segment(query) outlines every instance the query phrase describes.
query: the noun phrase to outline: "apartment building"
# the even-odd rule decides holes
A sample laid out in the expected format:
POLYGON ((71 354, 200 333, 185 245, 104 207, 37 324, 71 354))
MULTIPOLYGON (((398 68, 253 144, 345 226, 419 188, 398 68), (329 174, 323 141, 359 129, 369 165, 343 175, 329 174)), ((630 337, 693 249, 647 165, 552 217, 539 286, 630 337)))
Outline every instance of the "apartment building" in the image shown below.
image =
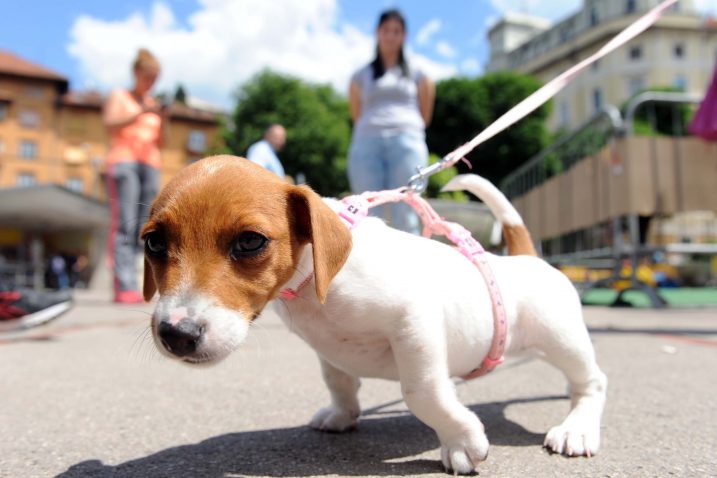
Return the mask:
MULTIPOLYGON (((70 91, 68 80, 60 74, 21 58, 9 52, 0 50, 0 187, 21 187, 39 184, 56 184, 94 198, 104 198, 101 174, 108 145, 108 136, 101 120, 101 110, 105 98, 100 93, 92 91, 70 91)), ((217 114, 176 103, 170 107, 168 141, 162 152, 163 162, 162 178, 165 182, 181 167, 201 157, 216 138, 218 130, 217 114)))
MULTIPOLYGON (((91 268, 98 264, 104 252, 105 235, 109 220, 106 198, 104 163, 109 139, 101 119, 104 95, 93 91, 72 91, 67 77, 6 51, 0 50, 0 270, 0 275, 14 275, 16 282, 31 282, 38 287, 42 287, 42 270, 49 254, 60 252, 76 256, 83 255, 89 258, 91 268)), ((168 140, 162 151, 162 183, 166 182, 183 166, 202 157, 218 137, 218 114, 175 103, 170 106, 168 140)))
MULTIPOLYGON (((629 43, 603 58, 579 76, 554 98, 555 106, 548 125, 554 130, 561 128, 572 129, 584 123, 608 104, 620 107, 634 94, 645 89, 657 87, 672 87, 698 95, 703 94, 708 86, 717 58, 717 21, 700 16, 692 0, 681 0, 654 25, 629 43)), ((520 14, 508 14, 489 30, 490 56, 486 71, 513 70, 533 75, 546 82, 593 54, 613 37, 646 12, 661 2, 660 0, 584 0, 580 10, 555 24, 551 24, 545 20, 520 14)))

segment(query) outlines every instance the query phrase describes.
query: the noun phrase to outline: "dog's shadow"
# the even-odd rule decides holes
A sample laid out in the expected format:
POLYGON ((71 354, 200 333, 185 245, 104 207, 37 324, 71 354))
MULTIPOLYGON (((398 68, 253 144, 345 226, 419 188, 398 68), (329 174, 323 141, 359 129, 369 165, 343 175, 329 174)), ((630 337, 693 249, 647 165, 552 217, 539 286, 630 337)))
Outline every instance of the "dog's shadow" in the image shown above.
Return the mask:
MULTIPOLYGON (((196 444, 173 447, 148 456, 112 466, 103 464, 100 460, 87 460, 72 466, 57 477, 66 478, 110 476, 116 478, 163 477, 186 478, 262 476, 283 477, 293 476, 338 475, 350 476, 375 475, 437 474, 443 470, 439 460, 409 458, 438 447, 439 443, 435 433, 410 414, 391 415, 383 413, 376 407, 363 417, 358 431, 341 434, 324 433, 312 430, 308 426, 233 433, 214 437, 196 444)), ((470 407, 483 420, 490 442, 495 445, 526 446, 541 446, 544 435, 531 432, 505 417, 505 409, 513 404, 565 399, 562 395, 540 397, 482 404, 470 407)))

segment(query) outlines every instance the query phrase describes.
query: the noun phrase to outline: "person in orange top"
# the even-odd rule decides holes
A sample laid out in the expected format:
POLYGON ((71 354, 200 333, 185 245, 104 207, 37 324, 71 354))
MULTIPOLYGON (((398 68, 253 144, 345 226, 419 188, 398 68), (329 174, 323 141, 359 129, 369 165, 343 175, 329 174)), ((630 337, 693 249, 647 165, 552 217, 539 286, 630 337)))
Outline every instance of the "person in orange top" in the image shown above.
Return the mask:
POLYGON ((161 161, 160 150, 167 121, 167 108, 162 107, 150 94, 160 72, 160 64, 156 57, 146 49, 140 49, 133 64, 134 86, 130 89, 117 89, 111 92, 104 106, 103 120, 110 137, 110 146, 106 161, 109 197, 111 210, 110 255, 113 263, 115 296, 114 301, 118 303, 139 303, 143 300, 139 290, 137 276, 137 255, 143 250, 138 236, 141 227, 148 216, 150 206, 158 191, 161 161))

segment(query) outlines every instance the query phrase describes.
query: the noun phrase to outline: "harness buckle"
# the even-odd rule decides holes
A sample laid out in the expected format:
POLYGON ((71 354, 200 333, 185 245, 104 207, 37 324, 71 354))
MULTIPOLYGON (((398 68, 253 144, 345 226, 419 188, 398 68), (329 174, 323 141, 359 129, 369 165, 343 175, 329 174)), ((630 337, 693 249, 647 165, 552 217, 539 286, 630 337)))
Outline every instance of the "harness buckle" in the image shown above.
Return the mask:
POLYGON ((452 164, 451 154, 445 156, 436 162, 423 168, 416 167, 416 174, 410 178, 406 187, 407 190, 421 195, 428 188, 428 178, 432 175, 448 167, 452 164))
POLYGON ((368 203, 362 196, 353 195, 342 199, 342 208, 337 213, 340 218, 346 222, 349 229, 353 229, 364 217, 368 216, 368 203))

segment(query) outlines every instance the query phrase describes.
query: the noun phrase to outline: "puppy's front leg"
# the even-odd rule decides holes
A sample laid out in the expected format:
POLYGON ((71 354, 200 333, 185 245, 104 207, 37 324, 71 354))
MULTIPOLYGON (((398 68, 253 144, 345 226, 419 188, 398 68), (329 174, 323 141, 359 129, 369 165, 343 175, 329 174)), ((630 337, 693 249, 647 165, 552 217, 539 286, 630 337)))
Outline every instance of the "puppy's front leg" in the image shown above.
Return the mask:
POLYGON ((468 474, 474 471, 478 463, 487 457, 489 444, 483 426, 478 417, 459 402, 448 371, 446 348, 444 335, 437 331, 425 330, 419 331, 413 330, 392 342, 393 351, 398 366, 403 396, 409 408, 418 418, 436 431, 442 445, 441 454, 443 465, 448 469, 461 474, 468 474))
POLYGON ((324 431, 341 432, 357 427, 360 410, 357 394, 360 384, 359 379, 338 369, 320 357, 323 378, 331 394, 331 406, 323 408, 316 413, 309 424, 313 428, 324 431))

